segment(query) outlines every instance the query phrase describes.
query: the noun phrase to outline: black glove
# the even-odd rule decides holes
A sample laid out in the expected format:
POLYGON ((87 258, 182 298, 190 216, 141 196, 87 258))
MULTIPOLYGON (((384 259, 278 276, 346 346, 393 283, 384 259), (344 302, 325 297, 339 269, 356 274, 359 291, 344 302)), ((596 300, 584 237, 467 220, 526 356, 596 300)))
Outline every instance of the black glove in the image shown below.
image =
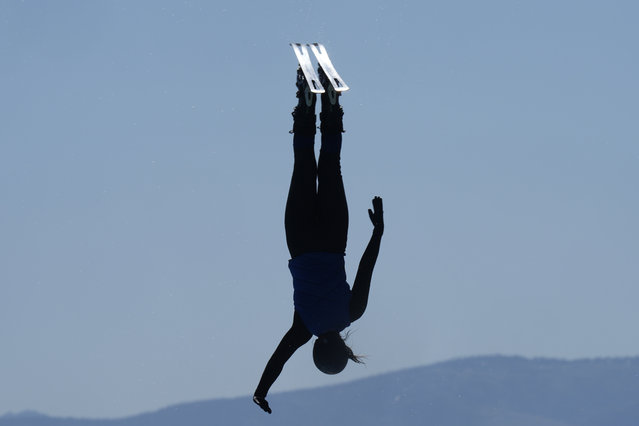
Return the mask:
POLYGON ((369 216, 372 223, 374 227, 377 232, 383 233, 384 229, 383 208, 383 203, 381 197, 375 196, 372 201, 373 206, 373 210, 368 209, 369 216))
POLYGON ((270 414, 273 412, 270 408, 268 403, 264 397, 254 396, 253 397, 253 401, 258 405, 266 412, 270 414))

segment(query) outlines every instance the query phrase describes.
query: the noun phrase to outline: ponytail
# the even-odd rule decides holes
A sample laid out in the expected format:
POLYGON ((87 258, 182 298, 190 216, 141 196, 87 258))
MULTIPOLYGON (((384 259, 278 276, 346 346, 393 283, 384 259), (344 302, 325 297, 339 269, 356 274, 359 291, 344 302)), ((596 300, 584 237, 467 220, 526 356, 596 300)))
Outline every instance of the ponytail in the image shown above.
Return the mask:
POLYGON ((363 360, 363 359, 367 358, 365 356, 357 355, 355 355, 351 348, 347 345, 346 346, 346 342, 349 338, 351 333, 349 330, 342 338, 348 358, 352 361, 359 364, 365 364, 363 360))

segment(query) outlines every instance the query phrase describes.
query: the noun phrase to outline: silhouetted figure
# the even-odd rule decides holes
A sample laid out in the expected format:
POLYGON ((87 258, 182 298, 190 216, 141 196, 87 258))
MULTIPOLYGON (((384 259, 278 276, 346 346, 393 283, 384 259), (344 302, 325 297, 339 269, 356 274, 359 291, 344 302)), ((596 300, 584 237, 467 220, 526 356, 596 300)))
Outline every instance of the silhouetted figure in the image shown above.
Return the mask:
POLYGON ((319 74, 326 91, 321 97, 321 146, 318 164, 315 159, 314 140, 316 131, 315 96, 309 89, 302 72, 298 68, 297 81, 299 103, 293 111, 294 123, 294 168, 285 213, 285 223, 287 243, 291 257, 289 264, 294 286, 294 314, 292 326, 284 336, 267 364, 252 399, 266 412, 272 413, 265 396, 281 372, 285 364, 297 349, 309 341, 313 335, 317 336, 313 350, 314 362, 318 369, 327 374, 337 374, 344 369, 349 359, 355 362, 362 362, 345 343, 340 332, 362 316, 367 305, 371 279, 378 254, 384 227, 382 198, 376 197, 372 200, 373 210, 367 210, 374 227, 371 239, 361 259, 352 290, 346 281, 344 263, 348 226, 348 210, 340 166, 340 156, 343 127, 342 121, 343 111, 339 103, 339 93, 335 92, 320 67, 319 74))

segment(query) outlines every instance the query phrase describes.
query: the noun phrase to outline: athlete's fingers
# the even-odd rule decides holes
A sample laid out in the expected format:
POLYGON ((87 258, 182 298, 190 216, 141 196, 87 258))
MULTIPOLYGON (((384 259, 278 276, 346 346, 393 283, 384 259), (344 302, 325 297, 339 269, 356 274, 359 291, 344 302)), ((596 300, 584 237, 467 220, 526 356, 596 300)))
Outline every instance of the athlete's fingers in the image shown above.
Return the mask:
POLYGON ((377 196, 372 200, 375 210, 379 210, 380 213, 383 213, 383 201, 381 197, 377 196))

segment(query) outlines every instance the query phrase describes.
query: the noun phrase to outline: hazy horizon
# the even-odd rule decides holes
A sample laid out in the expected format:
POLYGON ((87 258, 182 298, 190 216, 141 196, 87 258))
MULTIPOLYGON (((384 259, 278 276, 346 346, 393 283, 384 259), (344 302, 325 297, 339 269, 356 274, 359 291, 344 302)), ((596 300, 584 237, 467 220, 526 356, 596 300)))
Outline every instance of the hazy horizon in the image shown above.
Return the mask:
POLYGON ((156 426, 177 424, 206 425, 217 421, 227 425, 272 424, 298 424, 301 417, 308 424, 320 425, 330 423, 350 424, 361 422, 368 424, 387 424, 389 419, 398 424, 422 424, 424 418, 439 425, 458 424, 491 425, 529 424, 536 426, 562 424, 587 424, 593 426, 603 424, 630 425, 638 412, 634 401, 639 391, 634 382, 639 362, 639 357, 627 358, 588 359, 571 361, 545 358, 530 359, 522 357, 493 355, 464 358, 385 373, 340 384, 275 393, 270 397, 274 411, 268 415, 256 409, 249 396, 183 402, 127 417, 105 419, 87 418, 57 418, 34 412, 16 413, 0 416, 0 424, 4 426, 28 426, 31 418, 40 426, 53 425, 60 421, 71 421, 78 426, 91 424, 95 421, 116 422, 120 425, 156 426), (368 406, 364 411, 354 407, 368 406), (308 411, 313 411, 315 415, 309 418, 308 411), (332 407, 323 411, 321 407, 332 407))

